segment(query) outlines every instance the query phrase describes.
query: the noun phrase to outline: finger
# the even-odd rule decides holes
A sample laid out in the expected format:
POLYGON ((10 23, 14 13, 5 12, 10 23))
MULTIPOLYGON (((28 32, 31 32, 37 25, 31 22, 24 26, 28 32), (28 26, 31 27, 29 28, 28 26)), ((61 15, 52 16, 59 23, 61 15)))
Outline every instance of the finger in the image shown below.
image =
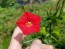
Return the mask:
POLYGON ((25 49, 29 49, 29 45, 28 47, 25 49))
POLYGON ((14 37, 20 33, 21 35, 23 33, 21 29, 20 31, 20 28, 18 26, 14 29, 13 36, 14 37))
MULTIPOLYGON (((24 35, 22 30, 17 26, 14 31, 13 34, 12 38, 13 37, 16 37, 18 35, 21 35, 22 39, 23 38, 27 35, 24 35)), ((20 37, 21 36, 19 36, 19 37, 20 37)))
POLYGON ((51 45, 42 44, 42 49, 53 49, 53 46, 51 45))
POLYGON ((14 31, 12 37, 11 41, 13 39, 19 42, 21 42, 22 39, 23 41, 23 38, 27 35, 24 35, 22 30, 17 26, 14 31))
POLYGON ((42 42, 38 39, 37 39, 34 41, 33 42, 29 48, 30 49, 41 49, 42 42))

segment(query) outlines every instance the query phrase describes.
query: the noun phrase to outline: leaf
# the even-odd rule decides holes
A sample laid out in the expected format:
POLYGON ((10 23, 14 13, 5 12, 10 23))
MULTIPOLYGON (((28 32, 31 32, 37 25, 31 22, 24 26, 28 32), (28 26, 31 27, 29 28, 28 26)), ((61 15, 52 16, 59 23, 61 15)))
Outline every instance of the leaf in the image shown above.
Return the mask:
POLYGON ((60 28, 56 26, 55 25, 53 32, 54 33, 58 36, 61 36, 60 32, 60 28))
POLYGON ((41 34, 46 35, 45 27, 42 27, 40 31, 41 34))
POLYGON ((65 13, 64 11, 62 18, 63 16, 63 21, 65 21, 65 13))
POLYGON ((0 13, 3 9, 0 5, 0 13))

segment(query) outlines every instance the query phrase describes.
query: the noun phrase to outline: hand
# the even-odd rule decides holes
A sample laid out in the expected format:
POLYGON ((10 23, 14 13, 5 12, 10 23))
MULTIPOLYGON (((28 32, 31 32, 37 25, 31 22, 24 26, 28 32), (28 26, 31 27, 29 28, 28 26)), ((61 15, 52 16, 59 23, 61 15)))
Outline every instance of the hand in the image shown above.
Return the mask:
MULTIPOLYGON (((24 35, 22 31, 21 31, 19 27, 16 27, 12 36, 12 38, 8 49, 22 49, 21 45, 22 47, 21 40, 23 40, 23 38, 27 35, 24 35)), ((42 44, 42 42, 38 39, 37 39, 33 41, 31 45, 26 48, 27 49, 53 49, 53 46, 52 45, 48 45, 42 44)))
POLYGON ((37 39, 33 41, 31 45, 26 48, 27 49, 53 49, 53 46, 51 45, 42 44, 42 42, 38 39, 37 39))

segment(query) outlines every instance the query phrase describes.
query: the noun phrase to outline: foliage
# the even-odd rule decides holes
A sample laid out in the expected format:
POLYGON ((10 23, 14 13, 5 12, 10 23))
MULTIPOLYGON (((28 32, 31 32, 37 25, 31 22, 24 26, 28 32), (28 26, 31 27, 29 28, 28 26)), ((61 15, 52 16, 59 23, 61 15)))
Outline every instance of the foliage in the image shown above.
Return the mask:
POLYGON ((1 7, 13 6, 16 1, 14 0, 2 0, 0 4, 1 7))
MULTIPOLYGON (((5 4, 1 3, 0 6, 1 4, 0 9, 0 42, 1 40, 0 45, 3 45, 1 46, 0 47, 4 46, 3 47, 3 48, 0 49, 7 49, 8 46, 12 35, 13 31, 16 26, 16 22, 20 17, 21 14, 25 11, 29 11, 38 15, 41 16, 41 25, 40 32, 35 34, 30 35, 24 39, 22 43, 23 43, 23 49, 26 48, 24 47, 29 45, 30 45, 30 44, 33 40, 37 38, 41 39, 43 43, 48 44, 55 46, 55 49, 65 49, 65 37, 64 39, 65 35, 65 12, 62 12, 65 10, 63 10, 65 7, 61 8, 62 7, 62 3, 61 5, 62 1, 63 1, 65 0, 60 1, 58 5, 56 7, 57 2, 54 2, 48 1, 44 3, 36 4, 26 5, 28 4, 24 5, 21 5, 17 3, 14 1, 10 2, 10 0, 6 2, 9 2, 5 4), (26 41, 30 41, 28 40, 32 40, 32 41, 28 43, 27 42, 25 46, 25 43, 26 41), (13 3, 15 4, 11 6, 10 4, 13 3), (6 7, 4 6, 7 5, 6 7)), ((1 1, 4 2, 5 2, 5 0, 1 1)))

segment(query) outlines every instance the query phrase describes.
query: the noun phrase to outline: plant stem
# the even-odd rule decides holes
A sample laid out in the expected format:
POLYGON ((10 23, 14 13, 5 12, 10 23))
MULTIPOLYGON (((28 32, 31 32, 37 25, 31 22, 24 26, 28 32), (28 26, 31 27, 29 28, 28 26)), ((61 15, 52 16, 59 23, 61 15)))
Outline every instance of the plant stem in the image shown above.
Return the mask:
POLYGON ((60 2, 62 0, 59 0, 57 3, 56 7, 56 11, 53 16, 56 16, 58 12, 60 7, 59 8, 60 2))
POLYGON ((56 42, 57 40, 57 44, 58 42, 61 46, 62 43, 56 39, 52 34, 51 36, 56 42))
POLYGON ((63 11, 63 7, 65 2, 65 0, 62 1, 62 7, 61 5, 59 16, 62 15, 63 11))

